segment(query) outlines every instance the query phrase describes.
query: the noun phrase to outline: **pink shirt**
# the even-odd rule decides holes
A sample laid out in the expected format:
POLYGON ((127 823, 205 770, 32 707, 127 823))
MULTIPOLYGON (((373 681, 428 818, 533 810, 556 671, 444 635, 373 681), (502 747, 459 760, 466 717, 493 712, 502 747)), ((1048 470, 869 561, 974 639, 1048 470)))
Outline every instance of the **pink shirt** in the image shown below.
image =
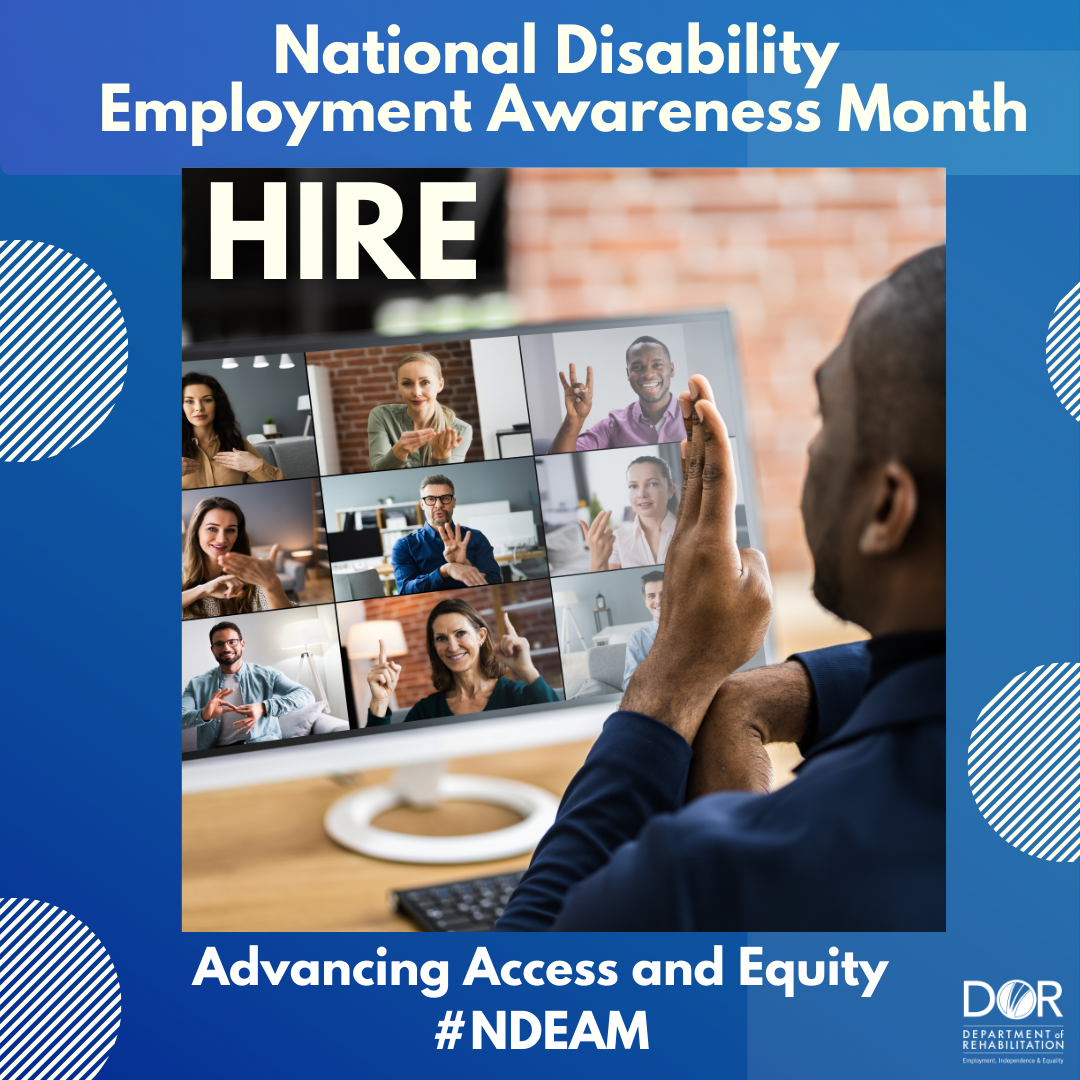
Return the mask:
POLYGON ((643 567, 663 564, 676 523, 676 516, 669 511, 661 523, 659 547, 655 559, 638 520, 622 524, 614 530, 615 544, 609 561, 623 567, 643 567))
POLYGON ((674 442, 681 442, 685 435, 685 427, 676 393, 671 393, 669 404, 656 426, 642 412, 639 400, 626 408, 611 411, 608 416, 578 436, 576 442, 576 450, 580 451, 674 442))

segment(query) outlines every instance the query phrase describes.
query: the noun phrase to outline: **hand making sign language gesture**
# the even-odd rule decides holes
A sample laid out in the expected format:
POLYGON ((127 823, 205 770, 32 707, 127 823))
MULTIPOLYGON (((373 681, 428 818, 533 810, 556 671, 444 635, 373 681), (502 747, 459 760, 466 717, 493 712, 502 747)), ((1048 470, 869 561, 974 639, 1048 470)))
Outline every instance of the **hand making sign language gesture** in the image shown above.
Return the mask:
POLYGON ((385 642, 379 638, 379 653, 377 662, 367 674, 367 680, 372 696, 369 708, 373 715, 381 717, 385 716, 402 670, 401 665, 387 658, 385 642))
POLYGON ((498 655, 515 678, 529 685, 541 676, 531 661, 529 641, 516 633, 510 621, 509 614, 503 611, 503 616, 505 629, 496 646, 498 655))
POLYGON ((584 537, 590 552, 590 571, 594 572, 617 568, 610 565, 610 558, 614 548, 615 534, 608 526, 613 511, 608 510, 599 512, 589 527, 583 522, 579 522, 584 532, 584 537))
POLYGON ((658 718, 692 742, 713 698, 727 677, 754 655, 763 643, 771 617, 772 590, 764 555, 753 549, 736 547, 736 478, 730 440, 707 379, 694 375, 679 400, 687 430, 684 457, 684 484, 680 514, 665 562, 664 601, 655 644, 630 681, 621 707, 658 718))
POLYGON ((483 574, 467 560, 467 548, 472 535, 468 530, 462 538, 460 524, 454 523, 436 527, 436 531, 444 543, 443 557, 447 560, 440 569, 441 576, 452 578, 468 586, 479 586, 487 584, 487 580, 483 574))
POLYGON ((225 573, 242 582, 261 587, 267 596, 271 609, 283 609, 291 606, 276 570, 276 560, 280 545, 274 544, 266 559, 234 552, 229 552, 218 557, 218 561, 225 573))
POLYGON ((559 377, 563 387, 566 415, 549 448, 550 453, 573 452, 576 447, 576 440, 592 408, 593 394, 593 367, 587 366, 585 383, 578 382, 575 364, 571 363, 569 367, 569 382, 560 370, 559 377))

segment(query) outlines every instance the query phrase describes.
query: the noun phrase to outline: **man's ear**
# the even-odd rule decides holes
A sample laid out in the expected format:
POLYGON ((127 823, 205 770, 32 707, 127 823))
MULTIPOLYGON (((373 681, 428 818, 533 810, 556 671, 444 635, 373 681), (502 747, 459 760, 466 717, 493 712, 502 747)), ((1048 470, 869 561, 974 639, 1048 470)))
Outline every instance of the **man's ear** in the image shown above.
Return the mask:
POLYGON ((859 536, 859 550, 861 554, 871 556, 885 556, 896 554, 902 547, 915 519, 918 508, 918 494, 916 482, 909 469, 895 461, 889 461, 879 468, 870 494, 871 516, 859 536))

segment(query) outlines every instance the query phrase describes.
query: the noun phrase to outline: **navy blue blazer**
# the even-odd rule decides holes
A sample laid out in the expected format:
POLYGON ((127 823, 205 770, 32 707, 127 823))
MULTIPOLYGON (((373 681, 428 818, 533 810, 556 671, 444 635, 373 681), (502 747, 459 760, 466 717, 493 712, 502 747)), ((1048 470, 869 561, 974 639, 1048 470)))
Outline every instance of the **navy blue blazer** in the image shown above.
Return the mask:
MULTIPOLYGON (((392 549, 391 560, 399 594, 404 594, 464 588, 461 582, 441 575, 440 568, 446 561, 443 555, 444 543, 430 524, 425 524, 422 528, 397 541, 392 549)), ((502 583, 502 575, 490 543, 480 532, 473 529, 465 552, 469 562, 484 575, 488 583, 493 585, 502 583)))
POLYGON ((683 804, 692 749, 681 736, 651 717, 625 710, 612 715, 563 799, 556 821, 539 846, 496 930, 631 931, 943 931, 945 927, 945 657, 922 659, 893 671, 863 695, 869 672, 869 653, 861 643, 799 655, 813 680, 819 718, 794 782, 766 796, 726 791, 683 804))

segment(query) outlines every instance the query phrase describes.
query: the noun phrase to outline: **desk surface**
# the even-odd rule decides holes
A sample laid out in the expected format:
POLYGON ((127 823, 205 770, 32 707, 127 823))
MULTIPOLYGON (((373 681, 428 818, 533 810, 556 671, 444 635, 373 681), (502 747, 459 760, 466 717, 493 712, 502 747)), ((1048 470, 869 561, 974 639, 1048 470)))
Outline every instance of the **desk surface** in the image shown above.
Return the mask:
MULTIPOLYGON (((323 831, 322 818, 329 805, 350 791, 387 780, 390 770, 365 772, 351 788, 329 777, 190 795, 183 798, 183 931, 409 931, 414 924, 390 911, 387 902, 388 890, 433 884, 525 868, 529 855, 490 863, 449 866, 427 866, 379 861, 338 847, 323 831)), ((589 741, 452 762, 451 771, 502 776, 523 780, 561 795, 591 746, 589 741)), ((508 810, 469 803, 447 803, 432 811, 395 810, 379 819, 380 825, 400 831, 458 834, 511 825, 516 817, 508 810)))

